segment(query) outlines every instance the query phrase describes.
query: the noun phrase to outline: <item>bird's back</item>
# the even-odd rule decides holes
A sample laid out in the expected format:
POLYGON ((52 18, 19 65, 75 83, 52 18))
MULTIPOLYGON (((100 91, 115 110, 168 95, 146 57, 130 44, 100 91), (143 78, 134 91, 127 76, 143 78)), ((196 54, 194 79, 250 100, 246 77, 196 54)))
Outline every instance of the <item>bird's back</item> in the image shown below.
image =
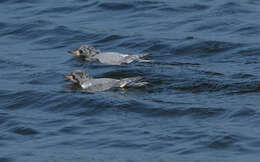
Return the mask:
POLYGON ((101 63, 113 65, 119 65, 123 63, 129 63, 135 60, 130 59, 129 55, 122 54, 115 52, 104 52, 106 53, 102 53, 95 56, 95 58, 99 60, 101 63))
POLYGON ((108 78, 101 78, 97 79, 91 79, 85 82, 81 85, 82 88, 90 92, 104 91, 114 87, 119 87, 119 84, 120 80, 108 78))

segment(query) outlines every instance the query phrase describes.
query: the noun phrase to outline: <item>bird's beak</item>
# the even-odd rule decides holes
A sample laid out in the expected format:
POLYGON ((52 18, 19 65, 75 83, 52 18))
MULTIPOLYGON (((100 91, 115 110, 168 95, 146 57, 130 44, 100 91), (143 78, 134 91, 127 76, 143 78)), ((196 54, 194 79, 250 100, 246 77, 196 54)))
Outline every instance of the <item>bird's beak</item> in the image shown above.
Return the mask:
POLYGON ((70 75, 65 75, 65 78, 67 78, 71 80, 73 80, 73 77, 70 75))
POLYGON ((69 51, 67 52, 75 55, 78 56, 80 55, 79 51, 69 51))

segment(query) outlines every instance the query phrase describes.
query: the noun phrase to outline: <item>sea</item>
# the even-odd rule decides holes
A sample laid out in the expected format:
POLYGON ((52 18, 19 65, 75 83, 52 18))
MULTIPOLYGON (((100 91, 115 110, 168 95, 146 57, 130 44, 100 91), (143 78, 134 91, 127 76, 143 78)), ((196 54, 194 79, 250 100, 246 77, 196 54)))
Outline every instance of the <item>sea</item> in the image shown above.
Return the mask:
POLYGON ((61 0, 0 0, 0 162, 195 162, 260 162, 260 0, 254 0, 61 0), (149 84, 143 87, 122 89, 116 88, 101 92, 91 93, 75 87, 65 76, 75 70, 84 70, 96 78, 119 78, 142 76, 149 84), (90 45, 103 52, 117 52, 128 54, 150 53, 149 59, 153 60, 152 64, 135 62, 127 65, 105 65, 98 62, 88 62, 68 53, 82 45, 90 45))

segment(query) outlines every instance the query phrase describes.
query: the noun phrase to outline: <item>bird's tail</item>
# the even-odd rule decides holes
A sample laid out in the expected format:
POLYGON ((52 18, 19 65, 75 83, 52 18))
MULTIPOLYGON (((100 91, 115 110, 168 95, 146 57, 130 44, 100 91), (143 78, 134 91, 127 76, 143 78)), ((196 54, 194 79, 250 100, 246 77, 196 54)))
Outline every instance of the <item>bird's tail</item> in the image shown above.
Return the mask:
POLYGON ((136 56, 139 58, 143 58, 152 54, 146 53, 143 54, 137 54, 136 56))
POLYGON ((151 63, 153 62, 153 60, 147 59, 138 59, 137 58, 138 62, 151 63))
POLYGON ((153 61, 149 59, 142 59, 145 57, 151 55, 148 53, 144 53, 146 54, 140 54, 134 55, 137 61, 140 62, 148 63, 152 63, 153 61))
POLYGON ((139 81, 144 78, 139 76, 138 77, 134 77, 126 78, 120 80, 120 87, 122 88, 126 86, 131 86, 133 84, 142 83, 137 81, 139 81))
POLYGON ((143 53, 145 54, 141 54, 140 57, 141 58, 146 57, 152 55, 149 53, 143 53))

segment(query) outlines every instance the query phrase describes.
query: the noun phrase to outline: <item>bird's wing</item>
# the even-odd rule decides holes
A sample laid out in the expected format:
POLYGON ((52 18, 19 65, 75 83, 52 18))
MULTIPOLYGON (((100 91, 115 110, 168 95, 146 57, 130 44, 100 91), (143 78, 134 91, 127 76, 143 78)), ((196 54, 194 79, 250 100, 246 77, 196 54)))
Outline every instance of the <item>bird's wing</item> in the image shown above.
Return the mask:
POLYGON ((103 91, 107 90, 114 87, 118 87, 120 80, 108 78, 101 78, 97 79, 92 79, 83 83, 81 86, 82 88, 92 92, 103 91))
POLYGON ((113 65, 119 65, 123 63, 128 63, 128 59, 129 55, 117 53, 115 52, 105 52, 107 53, 102 53, 95 56, 101 63, 113 65))

